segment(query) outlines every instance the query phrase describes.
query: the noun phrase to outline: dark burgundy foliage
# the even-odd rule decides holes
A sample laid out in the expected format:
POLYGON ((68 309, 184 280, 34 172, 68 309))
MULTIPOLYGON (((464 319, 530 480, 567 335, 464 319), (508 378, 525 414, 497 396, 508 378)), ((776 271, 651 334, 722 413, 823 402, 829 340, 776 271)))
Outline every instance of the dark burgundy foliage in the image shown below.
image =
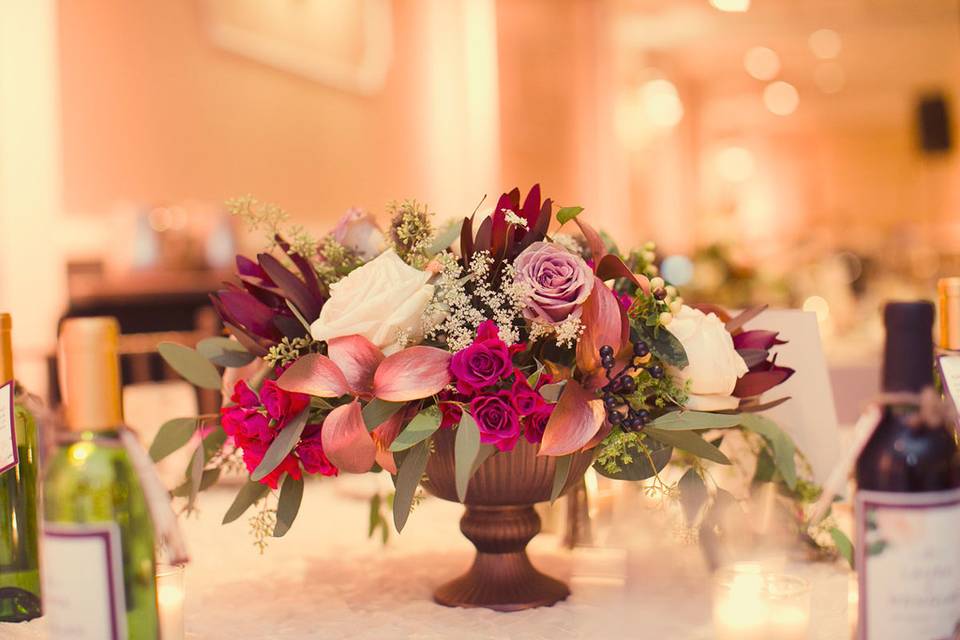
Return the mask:
POLYGON ((733 336, 734 346, 749 368, 749 372, 739 379, 733 393, 734 397, 745 398, 756 397, 789 379, 795 373, 793 369, 776 365, 776 355, 771 357, 770 350, 778 345, 787 343, 780 339, 777 332, 761 330, 741 331, 733 336))
POLYGON ((481 223, 475 234, 473 230, 473 218, 465 218, 461 234, 461 253, 466 265, 474 253, 481 251, 489 251, 495 261, 511 260, 532 243, 544 240, 549 226, 552 213, 552 202, 548 198, 541 203, 541 193, 539 184, 532 187, 521 205, 521 196, 518 187, 501 195, 491 216, 481 223), (528 229, 508 223, 506 219, 506 211, 511 211, 526 221, 528 229))
POLYGON ((306 337, 307 331, 291 309, 291 304, 307 322, 317 319, 327 296, 309 259, 291 250, 290 245, 278 236, 276 241, 293 263, 298 273, 287 268, 275 257, 269 254, 258 254, 256 262, 243 256, 237 256, 237 273, 240 285, 225 282, 225 288, 211 294, 212 303, 229 331, 251 352, 259 356, 265 355, 270 347, 285 338, 306 337))

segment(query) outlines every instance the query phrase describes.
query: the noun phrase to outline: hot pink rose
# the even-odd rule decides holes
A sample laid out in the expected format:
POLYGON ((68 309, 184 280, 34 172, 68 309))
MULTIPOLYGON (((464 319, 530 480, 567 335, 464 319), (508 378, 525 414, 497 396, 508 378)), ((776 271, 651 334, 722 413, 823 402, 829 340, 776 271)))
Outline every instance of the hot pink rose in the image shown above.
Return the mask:
POLYGON ((519 418, 511 402, 511 391, 499 391, 494 393, 479 395, 470 402, 470 413, 475 420, 479 429, 481 443, 492 444, 500 451, 507 451, 513 449, 520 435, 520 423, 519 418))
POLYGON ((511 352, 507 345, 499 338, 497 325, 492 321, 487 320, 480 324, 477 330, 477 337, 471 345, 453 355, 450 365, 450 371, 455 380, 457 388, 460 393, 471 395, 486 387, 493 386, 510 375, 513 370, 511 359, 511 352))
MULTIPOLYGON (((244 462, 248 472, 253 473, 262 460, 270 444, 255 440, 250 440, 240 437, 235 439, 236 444, 242 449, 244 462)), ((281 477, 286 473, 297 479, 302 479, 300 463, 292 453, 287 455, 277 468, 261 479, 260 483, 268 486, 272 489, 277 489, 281 477)))
POLYGON ((527 441, 537 445, 542 441, 545 428, 548 421, 552 413, 554 405, 546 404, 545 405, 523 419, 524 436, 527 441))
POLYGON ((579 317, 582 306, 591 293, 595 280, 592 270, 582 258, 553 243, 535 242, 518 255, 514 264, 516 271, 515 279, 530 286, 532 291, 523 314, 529 319, 552 325, 558 324, 572 317, 579 317))
POLYGON ((324 452, 321 440, 322 424, 312 424, 306 426, 300 441, 296 448, 296 452, 302 463, 307 473, 334 476, 338 475, 338 468, 329 461, 324 452))
POLYGON ((274 380, 266 380, 263 384, 260 391, 260 398, 270 417, 276 421, 276 429, 281 429, 291 420, 302 412, 310 402, 309 396, 305 394, 290 392, 281 389, 274 380))

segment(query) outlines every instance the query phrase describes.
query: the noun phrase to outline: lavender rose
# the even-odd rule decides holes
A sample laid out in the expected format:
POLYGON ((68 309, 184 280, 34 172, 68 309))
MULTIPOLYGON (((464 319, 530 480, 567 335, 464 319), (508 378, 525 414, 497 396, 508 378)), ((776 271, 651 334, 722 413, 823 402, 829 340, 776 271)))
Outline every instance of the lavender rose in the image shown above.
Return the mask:
POLYGON ((559 324, 571 317, 579 317, 582 305, 590 295, 594 284, 594 277, 592 271, 582 258, 569 252, 555 244, 544 242, 534 242, 515 259, 516 280, 529 285, 532 289, 523 315, 529 319, 552 325, 559 324))
POLYGON ((520 435, 520 420, 511 403, 511 392, 503 390, 494 393, 476 396, 470 403, 470 412, 477 424, 480 434, 481 443, 492 444, 500 451, 508 451, 514 448, 520 435))

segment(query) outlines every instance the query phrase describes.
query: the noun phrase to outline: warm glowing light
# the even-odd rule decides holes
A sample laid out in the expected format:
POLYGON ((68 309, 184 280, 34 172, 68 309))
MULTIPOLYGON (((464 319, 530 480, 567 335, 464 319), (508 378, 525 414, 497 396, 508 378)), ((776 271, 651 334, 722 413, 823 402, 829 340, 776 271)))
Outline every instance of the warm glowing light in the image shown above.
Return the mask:
POLYGON ((780 70, 781 66, 780 60, 778 54, 770 48, 760 46, 756 46, 748 50, 744 56, 743 64, 748 74, 754 78, 760 80, 768 81, 776 77, 780 70))
POLYGON ((826 322, 830 316, 830 311, 828 302, 822 296, 809 296, 804 302, 802 307, 804 311, 813 312, 816 314, 818 322, 822 324, 826 322))
POLYGON ((93 443, 87 442, 81 442, 72 446, 70 450, 70 459, 77 464, 82 464, 87 459, 94 449, 93 443))
POLYGON ((681 255, 673 255, 665 258, 661 265, 661 271, 664 279, 669 282, 677 286, 683 286, 689 283, 693 279, 694 271, 694 266, 692 262, 688 257, 681 255))
POLYGON ((658 127, 665 128, 673 127, 682 119, 684 112, 683 106, 675 86, 669 81, 665 79, 652 79, 641 86, 640 93, 642 108, 649 122, 658 127))
POLYGON ((844 87, 846 83, 846 76, 843 68, 839 63, 833 62, 825 62, 817 66, 814 72, 814 80, 816 85, 825 93, 832 94, 840 92, 844 87))
POLYGON ((842 49, 842 41, 839 33, 831 29, 821 29, 814 32, 809 36, 808 43, 811 50, 816 57, 824 60, 836 58, 840 53, 842 49))
POLYGON ((180 605, 184 599, 183 591, 178 586, 170 585, 159 585, 157 591, 157 596, 159 607, 170 607, 180 605))
POLYGON ((746 12, 750 7, 750 0, 708 0, 710 5, 721 11, 728 12, 746 12))
POLYGON ((764 103, 769 111, 776 115, 785 116, 792 114, 797 108, 799 104, 799 94, 796 88, 791 84, 784 81, 776 81, 771 83, 764 89, 763 96, 764 103))
POLYGON ((754 172, 754 158, 752 152, 742 147, 733 146, 724 148, 717 152, 714 158, 715 169, 722 178, 730 182, 742 182, 750 178, 754 172))
POLYGON ((169 208, 159 207, 150 211, 148 215, 148 220, 150 225, 153 230, 161 233, 170 229, 173 217, 169 208))

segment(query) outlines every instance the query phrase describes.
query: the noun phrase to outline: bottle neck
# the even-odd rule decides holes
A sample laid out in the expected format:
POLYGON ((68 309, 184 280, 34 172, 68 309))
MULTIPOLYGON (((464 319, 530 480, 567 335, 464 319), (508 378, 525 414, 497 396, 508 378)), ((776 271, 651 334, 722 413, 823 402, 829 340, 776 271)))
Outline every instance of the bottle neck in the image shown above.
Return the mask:
POLYGON ((14 379, 12 341, 12 323, 10 314, 6 313, 0 313, 0 385, 3 385, 14 379))
POLYGON ((886 335, 883 364, 882 389, 888 393, 918 393, 934 384, 934 361, 932 327, 933 329, 933 306, 928 303, 890 303, 885 310, 886 335))
POLYGON ((955 352, 960 351, 960 278, 950 278, 939 281, 939 290, 938 319, 939 330, 938 348, 943 351, 950 351, 955 352))
POLYGON ((108 431, 114 430, 123 423, 118 347, 118 332, 115 321, 99 318, 68 320, 61 333, 59 358, 60 380, 63 397, 63 410, 65 426, 71 431, 78 432, 108 431))

